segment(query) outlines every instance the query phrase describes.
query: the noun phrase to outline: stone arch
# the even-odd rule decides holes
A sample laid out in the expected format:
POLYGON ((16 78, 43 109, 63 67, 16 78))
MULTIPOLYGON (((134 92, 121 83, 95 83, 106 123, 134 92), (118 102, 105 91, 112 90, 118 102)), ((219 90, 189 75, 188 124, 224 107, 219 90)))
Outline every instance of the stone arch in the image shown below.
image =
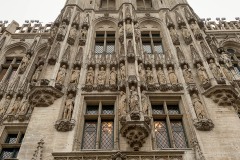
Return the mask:
POLYGON ((139 20, 139 25, 142 31, 143 30, 152 30, 161 31, 161 25, 164 23, 158 19, 157 19, 153 17, 145 17, 140 19, 139 20))
POLYGON ((94 24, 95 30, 112 30, 116 31, 117 27, 117 21, 115 19, 111 18, 108 19, 104 18, 99 18, 101 19, 97 19, 95 22, 95 26, 94 24))
POLYGON ((48 44, 49 43, 44 43, 36 47, 36 51, 35 52, 37 53, 37 57, 38 57, 42 56, 47 48, 48 44))
MULTIPOLYGON (((232 38, 230 39, 229 39, 221 41, 219 46, 224 48, 225 50, 226 51, 233 50, 234 52, 235 55, 236 54, 240 56, 240 41, 238 39, 232 38)), ((229 52, 232 54, 233 52, 229 52)))
POLYGON ((4 52, 5 56, 11 57, 11 56, 15 57, 18 56, 23 57, 27 50, 30 46, 30 44, 22 42, 19 42, 6 46, 3 52, 4 52))

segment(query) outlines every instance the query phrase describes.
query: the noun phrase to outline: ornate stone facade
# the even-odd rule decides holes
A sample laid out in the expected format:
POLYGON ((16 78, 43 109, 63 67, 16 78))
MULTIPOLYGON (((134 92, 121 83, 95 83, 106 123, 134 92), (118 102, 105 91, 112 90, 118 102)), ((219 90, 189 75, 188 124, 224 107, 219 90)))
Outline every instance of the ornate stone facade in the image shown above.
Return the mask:
POLYGON ((78 0, 67 0, 65 6, 53 24, 23 24, 22 27, 14 21, 7 26, 0 23, 0 79, 0 146, 1 150, 0 159, 6 158, 11 147, 17 150, 17 156, 7 157, 22 160, 129 160, 188 160, 239 159, 240 155, 238 151, 240 135, 239 121, 240 109, 239 93, 240 89, 240 43, 238 35, 240 34, 240 21, 231 22, 221 21, 217 23, 210 21, 202 21, 192 10, 186 0, 140 0, 134 1, 112 0, 98 0, 94 1, 78 0), (12 145, 8 139, 15 140, 12 145), (38 144, 37 148, 33 147, 38 144))

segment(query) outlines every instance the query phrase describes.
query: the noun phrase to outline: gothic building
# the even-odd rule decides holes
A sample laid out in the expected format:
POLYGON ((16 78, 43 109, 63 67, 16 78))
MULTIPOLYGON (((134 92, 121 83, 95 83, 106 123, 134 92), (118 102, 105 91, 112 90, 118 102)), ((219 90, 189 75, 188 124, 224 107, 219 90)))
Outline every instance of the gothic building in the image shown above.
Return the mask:
POLYGON ((8 25, 0 24, 0 160, 156 160, 240 160, 240 122, 239 118, 240 110, 240 59, 240 21, 204 21, 199 18, 185 0, 67 0, 64 7, 54 23, 45 25, 28 23, 21 26, 14 21, 8 25))

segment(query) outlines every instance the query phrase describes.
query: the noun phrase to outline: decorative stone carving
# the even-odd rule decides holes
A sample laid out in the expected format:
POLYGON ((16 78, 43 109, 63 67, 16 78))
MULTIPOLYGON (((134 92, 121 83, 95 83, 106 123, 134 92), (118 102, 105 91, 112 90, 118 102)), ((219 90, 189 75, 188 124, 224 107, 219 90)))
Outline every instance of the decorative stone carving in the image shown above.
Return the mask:
POLYGON ((77 85, 78 83, 80 72, 81 72, 79 67, 77 65, 72 72, 71 76, 70 83, 75 84, 77 85))
POLYGON ((18 114, 21 115, 25 115, 27 113, 29 106, 29 104, 27 100, 25 100, 20 106, 18 110, 18 114))
POLYGON ((138 22, 136 22, 135 26, 134 24, 135 38, 136 42, 139 42, 140 40, 141 34, 140 27, 138 22))
POLYGON ((207 74, 206 69, 199 63, 197 63, 197 73, 200 80, 204 89, 206 89, 210 87, 211 85, 210 80, 209 82, 209 78, 207 74))
POLYGON ((148 98, 145 93, 146 92, 142 92, 141 96, 142 110, 142 111, 144 115, 148 115, 148 111, 150 107, 150 103, 148 98))
POLYGON ((99 85, 105 85, 106 77, 106 70, 105 72, 104 67, 101 67, 99 73, 98 72, 97 83, 99 85))
POLYGON ((50 65, 54 65, 55 64, 57 59, 60 52, 61 45, 59 44, 61 43, 57 43, 51 52, 49 56, 49 58, 48 62, 50 65))
POLYGON ((17 97, 15 100, 14 104, 13 105, 8 112, 8 114, 12 115, 16 115, 19 109, 21 102, 22 98, 21 100, 21 97, 17 97))
POLYGON ((115 67, 112 67, 111 72, 110 70, 109 84, 111 86, 116 86, 117 78, 117 73, 115 67))
POLYGON ((86 81, 86 85, 94 85, 94 71, 92 67, 89 67, 89 70, 87 72, 86 81))
POLYGON ((201 41, 200 44, 203 55, 204 53, 205 58, 210 59, 208 58, 213 58, 212 52, 210 50, 205 43, 206 42, 201 41))
POLYGON ((125 19, 130 19, 131 21, 132 17, 129 6, 127 6, 125 12, 125 19))
POLYGON ((67 26, 66 22, 63 22, 61 26, 59 27, 59 31, 57 36, 57 40, 59 41, 63 41, 65 37, 67 30, 67 26))
POLYGON ((196 49, 193 45, 190 45, 191 55, 194 63, 196 63, 201 62, 201 58, 200 58, 199 54, 196 49))
POLYGON ((63 93, 56 89, 52 87, 48 86, 43 86, 45 87, 40 86, 36 86, 30 91, 29 96, 29 100, 32 107, 47 107, 53 104, 56 99, 62 97, 63 93))
POLYGON ((74 67, 79 67, 80 69, 83 59, 83 49, 84 48, 80 47, 75 58, 74 65, 74 67))
POLYGON ((17 88, 19 84, 20 80, 20 76, 17 76, 13 78, 12 81, 10 81, 7 91, 9 95, 13 95, 17 88))
POLYGON ((228 54, 227 55, 225 51, 222 51, 220 57, 219 62, 224 64, 228 67, 232 67, 232 62, 230 56, 228 54))
MULTIPOLYGON (((0 41, 0 52, 3 47, 6 40, 6 37, 3 37, 0 41)), ((0 29, 1 31, 1 26, 0 29)), ((0 33, 1 33, 1 32, 0 31, 0 33)))
POLYGON ((231 70, 227 69, 225 65, 226 64, 220 64, 221 69, 229 82, 232 82, 234 80, 233 75, 231 72, 231 70))
POLYGON ((126 160, 127 159, 126 155, 121 153, 122 152, 116 152, 118 153, 114 154, 111 156, 112 160, 126 160))
POLYGON ((62 21, 67 24, 69 24, 69 23, 71 19, 72 13, 72 9, 71 8, 67 8, 64 14, 62 21))
POLYGON ((139 112, 139 99, 138 92, 137 92, 135 87, 133 85, 130 90, 129 105, 130 113, 133 112, 139 112))
POLYGON ((189 69, 187 64, 186 63, 183 67, 183 75, 186 83, 189 84, 194 83, 194 80, 192 74, 191 69, 189 69))
POLYGON ((119 27, 119 32, 118 30, 119 38, 120 43, 123 43, 124 39, 124 29, 122 24, 120 22, 119 27))
POLYGON ((167 91, 168 89, 167 80, 164 72, 161 67, 159 67, 157 73, 158 81, 160 85, 160 90, 163 91, 167 91))
POLYGON ((142 63, 141 62, 138 66, 138 68, 139 78, 142 83, 145 83, 146 79, 145 75, 145 71, 144 67, 142 63))
POLYGON ((173 26, 170 26, 169 30, 171 38, 172 38, 172 41, 174 45, 180 45, 179 36, 176 30, 173 26))
POLYGON ((29 54, 27 54, 23 57, 19 70, 19 74, 23 74, 26 70, 30 62, 30 58, 31 58, 29 54))
POLYGON ((185 57, 181 49, 179 48, 181 47, 176 47, 178 59, 180 64, 182 65, 186 63, 185 61, 185 57))
POLYGON ((194 122, 195 127, 199 130, 206 131, 212 130, 214 128, 214 124, 213 124, 212 120, 207 118, 207 115, 204 108, 203 104, 199 98, 199 96, 195 93, 193 93, 192 96, 191 95, 193 105, 197 118, 194 122))
POLYGON ((44 141, 42 138, 38 143, 37 149, 35 151, 31 160, 42 160, 43 158, 42 153, 43 155, 43 149, 44 141))
POLYGON ((35 71, 35 72, 32 77, 32 82, 37 82, 39 78, 43 68, 43 65, 39 65, 35 71))
POLYGON ((200 146, 197 139, 195 137, 191 142, 193 146, 195 153, 196 159, 199 160, 206 160, 203 154, 200 146))
POLYGON ((132 20, 128 19, 127 18, 125 28, 126 30, 126 34, 127 38, 132 38, 133 34, 133 30, 131 21, 132 20))
POLYGON ((82 46, 84 46, 86 42, 87 36, 88 31, 86 26, 84 26, 80 31, 80 35, 79 44, 82 46))
POLYGON ((209 64, 209 66, 213 74, 213 75, 218 83, 219 84, 224 84, 225 82, 224 77, 223 79, 223 75, 221 71, 219 66, 217 66, 215 62, 214 63, 213 59, 210 59, 209 64))
POLYGON ((149 68, 151 67, 147 67, 146 74, 146 81, 148 85, 153 85, 154 83, 153 71, 149 68))
POLYGON ((129 121, 125 122, 125 123, 121 129, 121 132, 122 136, 127 138, 127 141, 130 146, 130 147, 134 149, 134 151, 138 151, 143 145, 145 143, 145 139, 149 136, 150 131, 150 127, 148 126, 146 122, 142 121, 129 121))
POLYGON ((68 68, 69 62, 70 57, 69 59, 69 57, 71 53, 71 48, 72 47, 68 46, 63 55, 61 62, 61 66, 65 65, 66 68, 68 68))
POLYGON ((119 105, 119 115, 123 116, 126 115, 127 111, 127 100, 126 93, 122 91, 120 92, 119 105))
POLYGON ((132 40, 129 40, 128 43, 127 49, 127 53, 128 61, 132 63, 134 62, 135 58, 134 50, 132 40))
POLYGON ((74 98, 72 94, 69 94, 65 103, 65 105, 63 115, 63 119, 70 121, 72 117, 72 113, 74 108, 74 98))
POLYGON ((168 68, 168 74, 170 82, 172 85, 178 84, 178 79, 174 70, 171 66, 168 68))
POLYGON ((0 110, 0 117, 3 117, 8 108, 9 104, 10 105, 12 98, 11 96, 7 95, 3 104, 1 105, 0 110))
POLYGON ((55 83, 56 87, 57 88, 61 90, 64 83, 66 72, 66 66, 64 65, 61 67, 60 68, 57 75, 56 80, 56 85, 55 83))
POLYGON ((192 21, 190 25, 190 27, 194 35, 196 40, 200 40, 199 41, 203 39, 203 37, 200 29, 196 23, 194 22, 196 21, 192 21))
POLYGON ((187 45, 191 44, 192 43, 192 39, 191 35, 186 27, 187 26, 182 26, 182 35, 184 40, 187 45))
POLYGON ((125 81, 126 79, 126 69, 124 64, 122 63, 120 63, 120 80, 125 81))
POLYGON ((77 26, 75 23, 71 28, 69 34, 68 41, 67 39, 68 44, 73 45, 75 42, 77 35, 77 26))

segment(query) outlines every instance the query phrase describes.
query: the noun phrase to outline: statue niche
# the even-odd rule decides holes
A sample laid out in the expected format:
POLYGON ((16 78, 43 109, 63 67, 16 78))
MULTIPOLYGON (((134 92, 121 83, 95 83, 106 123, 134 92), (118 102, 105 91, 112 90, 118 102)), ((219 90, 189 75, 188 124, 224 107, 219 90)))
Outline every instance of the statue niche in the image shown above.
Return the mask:
POLYGON ((57 41, 63 41, 67 32, 67 26, 66 22, 63 22, 61 26, 59 27, 59 31, 57 37, 57 41))

